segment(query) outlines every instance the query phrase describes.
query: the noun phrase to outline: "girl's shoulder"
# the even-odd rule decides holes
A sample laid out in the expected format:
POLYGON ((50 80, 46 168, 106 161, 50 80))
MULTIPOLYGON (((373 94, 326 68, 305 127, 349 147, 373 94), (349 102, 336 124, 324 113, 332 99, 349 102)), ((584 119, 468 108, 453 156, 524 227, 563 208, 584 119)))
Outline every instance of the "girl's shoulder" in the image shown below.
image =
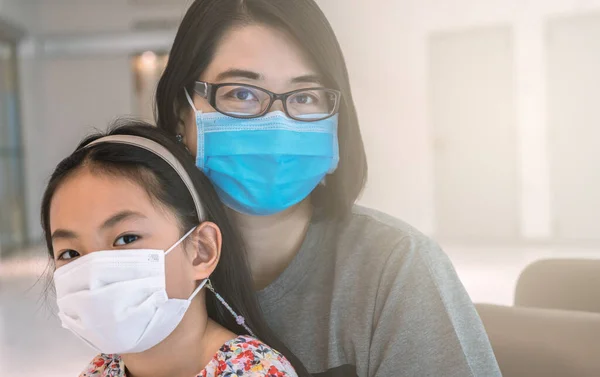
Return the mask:
POLYGON ((277 351, 267 345, 256 339, 248 336, 239 336, 223 345, 207 366, 198 377, 244 376, 245 377, 295 377, 297 376, 293 367, 285 357, 277 351))
MULTIPOLYGON (((239 336, 223 345, 204 369, 197 377, 220 377, 231 376, 254 377, 298 377, 294 369, 287 359, 277 351, 258 340, 248 336, 239 336)), ((95 357, 80 375, 79 377, 125 377, 125 367, 121 358, 117 355, 110 355, 102 354, 95 357)))
POLYGON ((125 368, 122 359, 116 355, 112 355, 100 354, 93 359, 80 375, 79 377, 121 377, 125 376, 125 368))

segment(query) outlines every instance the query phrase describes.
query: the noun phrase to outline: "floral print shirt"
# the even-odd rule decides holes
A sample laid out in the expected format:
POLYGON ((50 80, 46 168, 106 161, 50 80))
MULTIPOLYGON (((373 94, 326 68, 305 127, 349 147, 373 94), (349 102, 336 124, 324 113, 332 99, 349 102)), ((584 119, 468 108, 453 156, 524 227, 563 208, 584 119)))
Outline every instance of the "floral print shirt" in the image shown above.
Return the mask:
MULTIPOLYGON (((285 357, 278 352, 256 339, 246 336, 240 336, 225 343, 202 371, 195 376, 191 377, 297 377, 295 370, 285 357)), ((79 377, 127 377, 123 360, 117 355, 101 354, 92 361, 79 377)))

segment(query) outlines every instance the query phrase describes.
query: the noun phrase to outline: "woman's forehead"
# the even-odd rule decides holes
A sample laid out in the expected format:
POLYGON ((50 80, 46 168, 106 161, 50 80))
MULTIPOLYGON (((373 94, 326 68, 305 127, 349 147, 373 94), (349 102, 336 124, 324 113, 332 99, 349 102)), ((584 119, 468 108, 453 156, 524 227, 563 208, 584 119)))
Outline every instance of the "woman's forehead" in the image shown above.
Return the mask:
POLYGON ((257 82, 280 84, 291 83, 295 78, 312 75, 317 76, 316 69, 301 47, 291 36, 275 28, 259 25, 250 25, 235 28, 226 33, 217 48, 212 61, 207 68, 200 79, 204 81, 215 82, 234 79, 231 77, 222 77, 224 72, 239 71, 254 73, 252 78, 248 75, 239 77, 236 81, 257 82))

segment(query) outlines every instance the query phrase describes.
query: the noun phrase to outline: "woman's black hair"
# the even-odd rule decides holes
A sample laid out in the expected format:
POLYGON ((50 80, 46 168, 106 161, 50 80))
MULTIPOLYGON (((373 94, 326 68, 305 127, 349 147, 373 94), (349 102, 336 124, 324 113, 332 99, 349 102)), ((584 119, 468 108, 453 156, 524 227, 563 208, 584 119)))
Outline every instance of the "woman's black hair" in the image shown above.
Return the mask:
POLYGON ((264 24, 284 31, 293 37, 312 59, 323 77, 325 86, 341 91, 342 95, 339 118, 339 129, 340 161, 336 173, 327 177, 326 186, 320 186, 313 194, 313 203, 331 217, 341 217, 348 214, 365 185, 367 176, 366 156, 353 100, 345 61, 337 39, 328 21, 314 0, 196 0, 188 10, 180 26, 170 53, 167 66, 159 82, 156 93, 155 116, 159 127, 174 135, 182 121, 182 116, 189 106, 185 98, 184 87, 192 94, 194 84, 212 61, 216 49, 224 34, 236 26, 255 24, 264 24))
MULTIPOLYGON (((169 135, 157 128, 140 121, 128 120, 116 124, 106 133, 95 134, 82 141, 74 152, 59 164, 52 175, 43 197, 41 212, 41 220, 50 259, 54 260, 54 252, 51 239, 50 208, 54 194, 65 180, 83 167, 114 176, 133 180, 147 191, 150 197, 158 203, 173 212, 179 221, 181 235, 198 225, 199 220, 191 194, 176 171, 160 157, 140 147, 114 143, 101 143, 87 148, 83 148, 98 138, 109 135, 134 135, 155 141, 167 149, 177 158, 189 175, 198 194, 204 210, 205 221, 211 221, 220 228, 223 240, 220 260, 211 277, 212 284, 215 289, 237 313, 245 318, 247 324, 260 340, 277 350, 291 362, 299 376, 310 376, 302 364, 276 336, 265 322, 253 288, 252 279, 241 237, 233 226, 210 181, 194 164, 194 160, 182 144, 178 143, 169 135)), ((236 334, 242 334, 246 332, 212 294, 206 294, 206 304, 209 317, 236 334)))

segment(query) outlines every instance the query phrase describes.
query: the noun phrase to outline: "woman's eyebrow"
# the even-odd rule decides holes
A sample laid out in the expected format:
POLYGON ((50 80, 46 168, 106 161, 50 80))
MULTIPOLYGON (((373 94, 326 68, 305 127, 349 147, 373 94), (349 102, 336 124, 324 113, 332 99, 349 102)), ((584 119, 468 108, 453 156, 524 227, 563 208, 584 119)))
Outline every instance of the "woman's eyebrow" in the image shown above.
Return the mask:
POLYGON ((319 75, 315 74, 305 74, 307 75, 298 76, 291 80, 291 82, 295 84, 298 83, 307 83, 316 84, 320 85, 322 83, 322 79, 319 75))
POLYGON ((233 68, 225 71, 218 74, 216 80, 219 81, 223 81, 228 79, 237 78, 243 78, 253 80, 262 80, 263 76, 259 73, 247 70, 241 69, 237 69, 233 68))
MULTIPOLYGON (((217 75, 216 81, 222 81, 240 78, 259 81, 264 80, 264 76, 257 72, 252 71, 243 69, 232 68, 222 72, 217 75)), ((289 81, 294 84, 302 83, 321 84, 322 82, 322 78, 320 75, 312 73, 308 73, 293 78, 289 81)))

